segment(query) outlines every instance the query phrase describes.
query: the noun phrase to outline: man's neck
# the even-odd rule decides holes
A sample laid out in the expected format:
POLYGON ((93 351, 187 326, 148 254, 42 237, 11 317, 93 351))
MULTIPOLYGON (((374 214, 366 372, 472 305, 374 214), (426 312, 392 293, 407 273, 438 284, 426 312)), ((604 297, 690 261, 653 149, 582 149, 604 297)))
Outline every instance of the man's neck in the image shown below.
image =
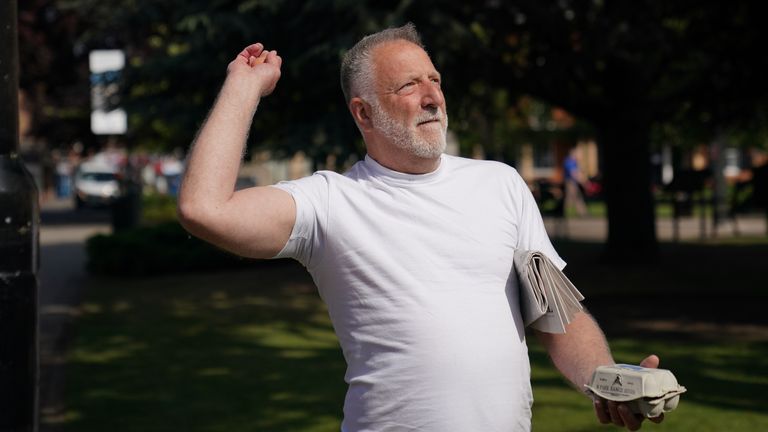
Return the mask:
POLYGON ((413 155, 409 155, 399 152, 394 154, 372 151, 374 149, 368 149, 368 155, 379 164, 391 170, 407 174, 426 174, 437 170, 440 164, 440 156, 433 158, 423 158, 413 155))

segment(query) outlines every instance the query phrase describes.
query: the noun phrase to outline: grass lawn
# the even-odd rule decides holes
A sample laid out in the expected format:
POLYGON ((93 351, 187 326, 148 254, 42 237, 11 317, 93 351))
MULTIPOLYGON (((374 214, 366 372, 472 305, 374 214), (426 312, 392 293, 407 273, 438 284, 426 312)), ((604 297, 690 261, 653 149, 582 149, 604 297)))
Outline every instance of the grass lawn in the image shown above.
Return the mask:
MULTIPOLYGON (((68 361, 66 430, 76 432, 227 431, 338 431, 346 385, 343 381, 345 365, 324 307, 309 278, 300 266, 278 264, 273 267, 215 274, 174 276, 132 280, 99 278, 89 282, 68 361)), ((636 362, 649 353, 657 353, 688 390, 676 411, 661 425, 645 425, 644 430, 675 431, 768 431, 768 327, 763 309, 767 300, 764 264, 768 255, 768 243, 706 246, 691 244, 665 245, 661 265, 618 268, 596 265, 599 245, 566 242, 557 248, 569 262, 569 275, 588 297, 588 305, 608 333, 617 362, 636 362), (738 310, 722 314, 723 306, 738 310)), ((620 429, 600 426, 594 418, 590 401, 568 387, 552 367, 540 345, 530 337, 534 397, 534 431, 587 431, 620 429)))

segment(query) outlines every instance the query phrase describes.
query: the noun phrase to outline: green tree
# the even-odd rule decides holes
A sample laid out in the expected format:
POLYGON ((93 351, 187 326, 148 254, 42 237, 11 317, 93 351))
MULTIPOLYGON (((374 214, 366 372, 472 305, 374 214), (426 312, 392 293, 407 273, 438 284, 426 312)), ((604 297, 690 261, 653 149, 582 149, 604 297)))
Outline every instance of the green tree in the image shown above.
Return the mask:
POLYGON ((83 32, 82 23, 77 13, 63 10, 52 0, 19 1, 19 24, 20 90, 24 92, 31 114, 30 135, 48 142, 50 146, 57 146, 90 137, 89 130, 90 98, 87 63, 87 53, 84 46, 77 43, 78 36, 83 32))
POLYGON ((347 111, 339 87, 339 66, 341 55, 361 36, 379 29, 397 7, 397 2, 366 3, 347 0, 225 0, 213 1, 193 0, 156 2, 148 0, 125 0, 107 3, 96 0, 69 0, 65 5, 88 19, 92 30, 82 38, 92 47, 109 34, 117 35, 115 44, 127 50, 130 61, 125 77, 126 105, 130 113, 130 127, 133 141, 162 148, 187 147, 211 105, 223 79, 227 63, 247 43, 260 40, 270 49, 277 49, 285 60, 282 77, 276 95, 264 100, 250 136, 251 145, 272 149, 279 154, 292 154, 300 149, 317 161, 332 153, 343 159, 348 155, 363 152, 359 135, 347 111))
POLYGON ((364 150, 338 87, 338 65, 342 54, 362 36, 386 26, 413 21, 422 32, 430 52, 444 76, 453 127, 467 140, 483 143, 497 158, 509 154, 505 144, 525 137, 527 127, 516 113, 518 96, 526 94, 563 108, 591 124, 600 145, 609 222, 608 257, 620 260, 656 257, 657 248, 649 158, 652 130, 673 130, 677 135, 706 137, 765 124, 768 58, 762 54, 766 28, 761 22, 764 7, 759 2, 707 0, 612 2, 601 0, 576 0, 461 3, 436 0, 367 2, 348 0, 174 0, 164 1, 37 0, 75 17, 79 47, 98 48, 107 45, 125 48, 129 56, 125 102, 130 114, 130 141, 167 148, 187 146, 215 97, 227 62, 246 42, 259 41, 278 50, 286 60, 278 93, 264 101, 251 133, 251 143, 288 154, 301 149, 317 161, 332 152, 342 158, 364 150))
POLYGON ((765 105, 767 61, 762 54, 767 27, 761 22, 764 6, 757 2, 681 1, 610 2, 601 0, 560 0, 554 3, 526 0, 510 3, 490 0, 482 7, 466 5, 445 6, 441 13, 446 17, 437 26, 443 29, 465 25, 465 41, 450 40, 452 47, 441 46, 440 50, 451 52, 451 70, 461 69, 459 63, 467 64, 490 85, 529 94, 563 108, 593 124, 601 152, 609 226, 606 257, 619 261, 654 258, 657 254, 654 209, 650 178, 650 141, 652 126, 676 118, 685 119, 682 125, 696 125, 713 136, 715 130, 747 125, 765 105))

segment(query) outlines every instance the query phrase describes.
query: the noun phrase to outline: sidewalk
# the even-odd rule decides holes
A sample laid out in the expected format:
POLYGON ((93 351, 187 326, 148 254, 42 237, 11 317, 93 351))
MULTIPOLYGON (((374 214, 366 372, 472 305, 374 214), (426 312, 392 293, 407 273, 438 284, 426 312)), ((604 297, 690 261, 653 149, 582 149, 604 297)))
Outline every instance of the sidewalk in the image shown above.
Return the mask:
MULTIPOLYGON (((717 233, 714 233, 711 219, 706 219, 703 231, 699 217, 691 217, 681 218, 679 224, 679 239, 686 241, 702 239, 701 232, 705 232, 705 239, 729 237, 739 236, 746 237, 765 237, 768 232, 766 225, 766 217, 758 215, 738 216, 735 227, 733 221, 726 220, 718 228, 717 233)), ((606 219, 593 217, 559 219, 545 216, 544 220, 547 231, 552 238, 562 238, 581 241, 600 242, 606 241, 608 226, 606 219)), ((658 241, 673 241, 674 224, 672 218, 657 218, 656 227, 658 241)))
POLYGON ((64 386, 66 357, 74 321, 77 315, 82 293, 82 288, 87 277, 85 270, 86 257, 85 250, 85 240, 92 235, 110 231, 108 210, 75 212, 71 200, 57 200, 44 203, 41 207, 39 292, 39 324, 40 382, 39 393, 40 419, 39 432, 52 432, 60 430, 59 424, 64 420, 65 407, 62 399, 64 386))

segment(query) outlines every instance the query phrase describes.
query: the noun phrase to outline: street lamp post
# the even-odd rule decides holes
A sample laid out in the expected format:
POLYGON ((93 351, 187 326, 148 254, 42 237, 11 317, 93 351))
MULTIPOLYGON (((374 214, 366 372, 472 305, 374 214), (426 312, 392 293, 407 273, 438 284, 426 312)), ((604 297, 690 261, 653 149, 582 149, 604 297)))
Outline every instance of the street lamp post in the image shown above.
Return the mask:
POLYGON ((38 326, 37 322, 39 218, 38 193, 32 178, 17 154, 19 138, 18 85, 18 70, 17 1, 0 1, 0 432, 24 432, 37 430, 38 366, 38 326))

